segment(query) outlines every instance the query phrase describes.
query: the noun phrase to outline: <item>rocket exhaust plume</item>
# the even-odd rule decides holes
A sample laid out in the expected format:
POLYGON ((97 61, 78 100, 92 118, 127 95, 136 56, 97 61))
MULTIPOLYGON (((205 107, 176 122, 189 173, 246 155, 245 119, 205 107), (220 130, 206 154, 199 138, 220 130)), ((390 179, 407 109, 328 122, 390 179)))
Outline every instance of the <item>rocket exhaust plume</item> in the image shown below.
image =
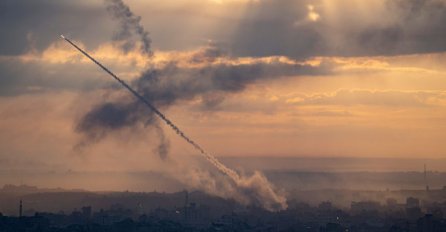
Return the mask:
POLYGON ((116 80, 135 96, 138 99, 153 111, 157 115, 181 137, 185 140, 197 150, 211 163, 222 172, 227 175, 235 181, 238 181, 240 178, 238 174, 234 171, 228 168, 214 157, 208 153, 200 146, 190 138, 163 114, 142 96, 132 88, 125 82, 117 76, 107 68, 100 63, 66 37, 62 35, 60 36, 73 46, 79 51, 99 66, 116 80))
POLYGON ((227 167, 211 154, 207 152, 197 143, 189 137, 177 126, 162 113, 151 103, 111 71, 70 40, 63 35, 59 36, 74 47, 80 52, 100 67, 122 85, 140 101, 151 110, 170 127, 174 130, 176 134, 182 138, 199 152, 201 155, 221 172, 229 177, 236 185, 238 187, 248 194, 255 194, 258 201, 262 201, 264 197, 271 199, 266 208, 270 210, 286 209, 286 199, 283 197, 276 194, 266 179, 257 172, 253 177, 249 178, 242 177, 235 171, 227 167))

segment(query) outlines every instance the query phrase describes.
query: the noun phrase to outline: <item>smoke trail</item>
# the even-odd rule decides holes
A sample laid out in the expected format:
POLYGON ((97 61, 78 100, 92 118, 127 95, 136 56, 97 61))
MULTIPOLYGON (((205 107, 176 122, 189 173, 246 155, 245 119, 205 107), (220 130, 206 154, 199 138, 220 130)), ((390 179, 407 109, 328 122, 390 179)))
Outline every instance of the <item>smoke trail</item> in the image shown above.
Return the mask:
POLYGON ((122 42, 121 48, 126 52, 127 52, 135 48, 137 40, 133 35, 137 35, 142 43, 141 50, 144 54, 152 55, 151 48, 151 39, 149 38, 149 34, 140 23, 141 17, 134 15, 127 5, 126 5, 120 0, 105 0, 107 10, 110 12, 115 19, 119 20, 121 26, 120 31, 116 32, 114 39, 122 42))
POLYGON ((155 124, 155 128, 157 133, 160 140, 160 142, 154 151, 159 155, 162 160, 166 160, 167 156, 168 156, 170 144, 168 139, 166 137, 162 128, 157 124, 155 124))
POLYGON ((138 99, 153 111, 157 115, 169 126, 175 131, 175 133, 181 137, 196 149, 211 163, 218 169, 222 172, 230 177, 235 181, 238 182, 240 179, 239 175, 234 171, 228 168, 220 162, 213 156, 208 153, 200 146, 194 141, 190 138, 171 121, 141 95, 132 88, 125 82, 118 77, 112 72, 107 68, 100 63, 79 47, 70 40, 62 35, 60 36, 73 46, 79 51, 99 66, 129 91, 138 99))
POLYGON ((204 150, 201 146, 189 137, 178 127, 163 114, 154 106, 125 82, 118 77, 112 72, 80 48, 70 40, 62 35, 60 36, 79 51, 104 70, 129 91, 139 100, 149 108, 157 115, 181 137, 198 151, 213 165, 220 171, 228 176, 235 183, 245 191, 251 190, 248 195, 253 193, 260 194, 261 200, 265 194, 276 200, 278 204, 267 207, 272 210, 285 208, 286 204, 283 197, 279 196, 274 192, 266 179, 258 173, 252 178, 242 178, 238 173, 222 164, 221 162, 209 153, 204 150), (254 183, 255 189, 251 189, 252 183, 254 183), (257 191, 266 188, 266 191, 257 191), (266 187, 261 185, 266 184, 266 187))
MULTIPOLYGON (((120 25, 119 30, 114 33, 113 40, 118 41, 121 48, 124 52, 129 52, 139 46, 139 49, 141 53, 149 57, 153 55, 151 48, 151 40, 148 33, 140 23, 141 17, 134 14, 126 4, 121 0, 104 0, 107 11, 112 15, 113 19, 118 21, 120 25)), ((166 160, 168 153, 170 144, 168 139, 165 136, 163 130, 159 125, 157 120, 150 120, 145 123, 145 126, 153 126, 160 140, 156 150, 154 150, 162 160, 166 160)), ((98 137, 94 133, 90 133, 90 136, 97 137, 93 141, 97 141, 106 135, 103 129, 102 132, 102 137, 98 137)), ((131 111, 127 112, 135 112, 137 107, 130 105, 131 111)), ((84 141, 76 147, 81 147, 83 142, 85 145, 89 141, 84 141)), ((81 131, 87 127, 78 127, 77 129, 81 131)), ((123 111, 120 112, 125 114, 123 111)))

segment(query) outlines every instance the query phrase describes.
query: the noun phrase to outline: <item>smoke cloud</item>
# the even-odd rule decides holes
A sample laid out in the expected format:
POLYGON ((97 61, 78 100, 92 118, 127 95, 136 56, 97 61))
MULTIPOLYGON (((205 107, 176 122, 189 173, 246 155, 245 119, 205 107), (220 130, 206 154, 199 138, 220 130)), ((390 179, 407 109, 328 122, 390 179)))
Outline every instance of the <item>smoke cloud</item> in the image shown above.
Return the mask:
MULTIPOLYGON (((160 144, 156 149, 161 159, 166 159, 169 145, 155 114, 180 136, 197 150, 215 167, 229 178, 221 182, 225 187, 223 195, 233 198, 244 204, 252 204, 264 207, 269 210, 279 210, 287 207, 286 198, 281 194, 277 193, 272 185, 259 171, 250 176, 240 175, 220 162, 189 137, 157 109, 164 109, 178 102, 206 96, 211 93, 228 94, 242 91, 250 84, 258 80, 285 76, 323 74, 322 70, 309 65, 279 61, 281 60, 256 61, 236 64, 213 62, 225 54, 216 46, 210 47, 192 56, 191 63, 203 63, 206 65, 186 67, 179 66, 175 63, 171 63, 162 68, 155 69, 151 68, 143 72, 139 78, 131 83, 134 87, 133 89, 75 45, 71 41, 67 40, 111 75, 138 98, 123 97, 95 106, 81 118, 76 127, 76 131, 86 136, 78 146, 88 145, 99 141, 109 133, 126 128, 134 128, 141 125, 157 130, 160 140, 160 144), (149 107, 150 111, 145 106, 149 107)), ((124 41, 122 50, 135 49, 136 44, 135 37, 140 39, 143 54, 151 55, 150 48, 150 39, 147 33, 139 23, 140 18, 134 15, 122 1, 116 0, 106 0, 107 7, 114 17, 121 22, 121 29, 116 38, 124 41)), ((207 175, 198 175, 190 179, 198 179, 195 185, 213 193, 219 192, 214 188, 205 188, 202 183, 216 183, 214 177, 207 175)))
MULTIPOLYGON (((143 72, 139 78, 133 81, 132 85, 141 96, 159 109, 165 109, 179 102, 199 98, 203 99, 203 108, 213 111, 224 99, 227 94, 240 92, 256 81, 296 75, 322 75, 328 72, 323 68, 297 64, 289 64, 278 60, 269 62, 257 61, 246 64, 235 64, 207 63, 202 67, 180 67, 173 62, 160 69, 149 69, 143 72)), ((142 123, 148 127, 157 125, 157 121, 153 120, 154 112, 148 111, 133 99, 126 97, 121 97, 94 107, 82 118, 76 127, 77 131, 86 135, 87 142, 81 143, 97 142, 103 138, 109 133, 125 128, 138 127, 142 123)))
POLYGON ((120 0, 105 0, 107 10, 112 15, 114 19, 118 20, 120 24, 120 29, 115 33, 114 40, 121 42, 121 48, 127 52, 134 49, 137 45, 137 42, 141 42, 140 50, 145 54, 150 55, 152 54, 151 49, 151 40, 148 33, 140 23, 142 17, 134 15, 127 5, 126 5, 120 0))

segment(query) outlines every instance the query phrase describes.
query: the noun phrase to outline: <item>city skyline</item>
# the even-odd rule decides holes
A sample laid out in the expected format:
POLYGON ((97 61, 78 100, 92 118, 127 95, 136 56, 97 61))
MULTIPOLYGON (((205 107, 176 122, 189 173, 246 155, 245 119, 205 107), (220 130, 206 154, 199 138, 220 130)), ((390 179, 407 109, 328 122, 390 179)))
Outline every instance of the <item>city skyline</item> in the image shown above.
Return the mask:
MULTIPOLYGON (((131 186, 133 179, 127 174, 151 172, 163 174, 190 188, 250 202, 245 192, 272 194, 275 201, 284 195, 271 184, 262 172, 261 156, 279 160, 270 164, 285 173, 291 165, 282 159, 290 158, 294 163, 303 162, 312 166, 295 165, 296 170, 314 171, 361 170, 423 171, 423 162, 433 171, 444 171, 446 125, 444 117, 446 111, 445 50, 443 24, 446 18, 446 2, 442 0, 381 0, 370 2, 355 0, 245 0, 135 1, 108 0, 67 2, 44 0, 30 2, 19 0, 0 2, 0 23, 3 36, 0 41, 0 171, 8 174, 3 179, 4 183, 22 181, 33 184, 33 175, 41 177, 37 183, 48 181, 53 186, 61 186, 50 173, 121 173, 123 181, 112 188, 131 186), (145 108, 93 64, 60 38, 62 33, 119 76, 183 131, 175 132, 162 123, 151 110, 145 108), (244 165, 234 162, 228 166, 242 181, 235 184, 206 162, 197 158, 198 153, 175 134, 185 134, 201 147, 219 159, 246 158, 244 165)), ((74 186, 94 184, 81 178, 74 186)))

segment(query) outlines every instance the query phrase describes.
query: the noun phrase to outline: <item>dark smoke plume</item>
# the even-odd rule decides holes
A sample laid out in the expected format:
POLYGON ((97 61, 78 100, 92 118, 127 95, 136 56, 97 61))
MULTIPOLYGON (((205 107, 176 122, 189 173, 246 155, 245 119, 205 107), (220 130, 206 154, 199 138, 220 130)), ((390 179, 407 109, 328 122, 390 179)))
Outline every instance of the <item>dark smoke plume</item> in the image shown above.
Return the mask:
POLYGON ((120 30, 115 33, 114 40, 122 42, 121 48, 126 52, 134 49, 138 41, 142 43, 141 46, 141 50, 144 54, 151 55, 151 40, 148 33, 140 23, 141 17, 134 15, 127 5, 126 5, 120 0, 105 0, 106 6, 108 11, 110 12, 114 19, 118 20, 120 24, 120 30))
MULTIPOLYGON (((203 101, 203 107, 208 107, 212 110, 215 106, 224 101, 225 95, 242 91, 251 84, 259 80, 277 78, 285 76, 300 75, 309 75, 324 74, 325 71, 309 66, 297 64, 285 64, 277 61, 268 63, 258 62, 247 64, 232 65, 228 64, 209 64, 204 67, 194 68, 187 68, 179 67, 174 64, 169 65, 164 68, 155 70, 151 69, 146 71, 136 80, 131 83, 135 90, 140 94, 157 108, 165 109, 181 101, 190 100, 198 97, 206 99, 213 95, 218 95, 218 99, 209 99, 203 101)), ((128 98, 122 98, 121 100, 102 104, 95 107, 84 116, 77 126, 79 132, 87 134, 93 134, 100 139, 104 132, 118 130, 124 127, 131 127, 147 120, 147 117, 153 117, 153 112, 142 109, 136 101, 128 98)), ((146 126, 150 126, 149 122, 146 126)))
MULTIPOLYGON (((131 83, 131 87, 69 40, 65 39, 94 62, 100 66, 131 92, 137 98, 130 98, 124 97, 118 100, 107 102, 94 107, 77 123, 76 130, 85 135, 85 140, 79 145, 87 145, 98 141, 111 132, 120 130, 124 128, 132 128, 142 124, 147 127, 154 128, 158 133, 161 142, 156 150, 162 159, 166 158, 169 146, 159 123, 158 118, 162 120, 180 136, 197 150, 216 168, 230 178, 234 187, 230 194, 236 199, 247 204, 255 204, 271 210, 278 210, 286 208, 286 200, 282 195, 275 192, 273 187, 261 173, 248 177, 239 174, 221 163, 189 137, 157 109, 164 109, 177 103, 199 97, 203 98, 217 93, 219 97, 218 101, 213 101, 212 107, 225 99, 223 95, 242 91, 249 85, 259 80, 282 77, 286 76, 324 74, 325 70, 307 65, 285 62, 279 60, 259 61, 238 64, 213 62, 218 58, 222 58, 226 54, 217 47, 210 47, 192 56, 190 63, 202 63, 206 65, 185 67, 172 63, 162 68, 154 69, 149 69, 143 72, 140 77, 131 83)), ((116 0, 106 0, 108 8, 121 23, 121 32, 117 38, 125 41, 123 49, 134 49, 136 45, 135 33, 143 45, 143 53, 151 55, 150 48, 150 40, 147 33, 139 23, 140 18, 134 15, 122 1, 116 0)))
MULTIPOLYGON (((105 137, 109 132, 119 130, 128 126, 133 126, 142 122, 140 119, 144 117, 146 121, 142 124, 146 127, 153 127, 159 138, 159 143, 157 147, 154 151, 158 154, 161 159, 166 159, 169 151, 169 140, 165 136, 163 131, 159 124, 159 122, 152 114, 148 114, 147 110, 141 108, 139 104, 135 103, 120 103, 116 104, 107 102, 94 109, 89 113, 85 115, 83 120, 76 126, 76 131, 84 133, 87 137, 74 147, 77 149, 81 149, 85 146, 99 141, 105 137), (127 112, 133 112, 127 115, 127 112)), ((135 15, 125 3, 121 0, 105 0, 107 11, 111 14, 113 18, 119 22, 119 29, 115 33, 113 40, 120 42, 120 47, 125 53, 135 49, 139 45, 139 50, 148 57, 152 56, 151 45, 151 40, 148 33, 140 23, 141 17, 135 15)))

